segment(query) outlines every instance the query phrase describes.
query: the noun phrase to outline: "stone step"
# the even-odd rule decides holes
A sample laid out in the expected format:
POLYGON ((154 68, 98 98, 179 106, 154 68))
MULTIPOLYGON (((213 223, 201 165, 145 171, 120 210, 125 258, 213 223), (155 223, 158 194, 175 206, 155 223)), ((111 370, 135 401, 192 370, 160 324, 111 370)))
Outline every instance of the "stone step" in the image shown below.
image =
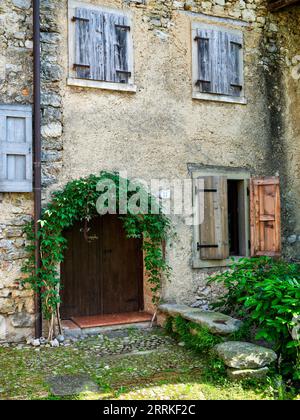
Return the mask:
POLYGON ((228 341, 218 345, 214 348, 216 353, 220 359, 224 362, 227 367, 240 370, 244 370, 261 369, 269 366, 277 360, 277 355, 273 350, 256 345, 251 343, 234 341, 228 341))
POLYGON ((247 369, 243 370, 229 369, 227 370, 227 374, 229 378, 233 381, 255 380, 259 380, 263 379, 268 375, 269 371, 270 371, 268 367, 263 367, 265 368, 255 369, 247 369))
POLYGON ((209 311, 204 311, 196 308, 192 308, 188 306, 184 305, 176 304, 163 304, 159 306, 159 310, 163 313, 172 317, 179 316, 189 321, 191 321, 202 326, 206 328, 213 334, 224 336, 229 335, 238 332, 242 325, 242 322, 229 316, 217 312, 209 311))
MULTIPOLYGON (((131 330, 133 329, 146 331, 151 330, 150 325, 149 327, 149 322, 140 322, 142 323, 128 324, 111 326, 105 327, 83 328, 78 327, 74 328, 69 328, 63 325, 63 333, 66 338, 84 338, 90 336, 95 336, 100 334, 107 335, 114 332, 131 330)), ((153 327, 157 326, 154 322, 153 327)))

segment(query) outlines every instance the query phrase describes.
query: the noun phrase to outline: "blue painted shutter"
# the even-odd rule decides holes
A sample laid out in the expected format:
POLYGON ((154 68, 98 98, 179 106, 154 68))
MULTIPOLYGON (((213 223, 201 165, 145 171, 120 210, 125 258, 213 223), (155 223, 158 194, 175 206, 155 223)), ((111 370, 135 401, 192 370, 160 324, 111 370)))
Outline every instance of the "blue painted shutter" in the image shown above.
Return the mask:
POLYGON ((31 107, 24 106, 4 105, 0 105, 0 192, 32 192, 32 112, 31 107))

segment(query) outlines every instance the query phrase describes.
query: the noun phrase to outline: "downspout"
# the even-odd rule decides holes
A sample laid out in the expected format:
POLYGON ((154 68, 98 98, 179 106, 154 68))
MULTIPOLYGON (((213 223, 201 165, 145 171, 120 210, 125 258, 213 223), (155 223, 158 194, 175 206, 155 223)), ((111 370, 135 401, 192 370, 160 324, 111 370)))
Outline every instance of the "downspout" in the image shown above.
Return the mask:
MULTIPOLYGON (((34 161, 33 165, 34 175, 34 219, 35 241, 35 270, 38 271, 41 265, 39 233, 39 223, 41 212, 41 72, 41 53, 40 30, 40 0, 33 0, 33 35, 34 73, 34 161)), ((40 338, 42 335, 42 327, 41 294, 40 291, 36 293, 35 300, 36 321, 35 322, 35 334, 36 338, 40 338)))

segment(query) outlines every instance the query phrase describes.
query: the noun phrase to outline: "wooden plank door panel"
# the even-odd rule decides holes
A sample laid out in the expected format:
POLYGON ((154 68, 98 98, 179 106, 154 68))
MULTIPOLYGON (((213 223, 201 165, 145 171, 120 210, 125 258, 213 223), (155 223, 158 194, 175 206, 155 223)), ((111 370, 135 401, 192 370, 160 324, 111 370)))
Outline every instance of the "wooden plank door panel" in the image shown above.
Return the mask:
POLYGON ((100 251, 99 220, 95 219, 89 225, 89 230, 88 235, 92 238, 89 242, 85 239, 83 230, 84 228, 84 223, 76 223, 72 229, 66 231, 65 236, 68 241, 68 248, 66 252, 61 274, 62 280, 62 314, 63 318, 69 318, 73 316, 87 316, 96 315, 102 312, 101 301, 100 262, 100 251))
POLYGON ((86 239, 83 231, 84 223, 77 223, 70 229, 65 232, 65 236, 68 242, 68 247, 65 253, 65 259, 61 266, 62 289, 61 294, 63 300, 61 311, 63 319, 69 319, 76 316, 87 316, 138 311, 143 309, 143 263, 142 240, 132 239, 127 238, 122 223, 117 216, 109 215, 93 219, 89 224, 88 241, 86 239))
POLYGON ((102 218, 103 226, 103 250, 102 254, 103 290, 103 310, 105 314, 139 311, 143 309, 142 304, 143 268, 142 242, 135 239, 128 239, 121 220, 114 216, 106 216, 102 218))

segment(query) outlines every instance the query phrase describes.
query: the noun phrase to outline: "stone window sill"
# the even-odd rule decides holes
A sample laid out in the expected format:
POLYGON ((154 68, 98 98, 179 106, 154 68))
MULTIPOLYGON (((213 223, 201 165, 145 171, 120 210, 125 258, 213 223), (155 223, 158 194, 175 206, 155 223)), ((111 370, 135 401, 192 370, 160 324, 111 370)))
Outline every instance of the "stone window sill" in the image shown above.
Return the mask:
POLYGON ((202 93, 197 91, 195 92, 194 90, 192 97, 193 99, 200 100, 216 102, 231 103, 236 104, 247 105, 247 99, 244 97, 236 98, 238 97, 232 97, 224 95, 219 95, 202 93))
POLYGON ((109 82, 105 82, 90 80, 81 79, 73 78, 68 78, 67 80, 67 84, 68 86, 72 86, 86 88, 90 88, 107 90, 136 93, 137 89, 136 85, 130 84, 126 84, 109 82))
POLYGON ((233 256, 227 259, 223 260, 216 261, 218 260, 201 260, 198 258, 193 258, 193 268, 196 269, 212 268, 223 267, 230 267, 230 266, 238 261, 243 258, 246 258, 246 256, 233 256))

